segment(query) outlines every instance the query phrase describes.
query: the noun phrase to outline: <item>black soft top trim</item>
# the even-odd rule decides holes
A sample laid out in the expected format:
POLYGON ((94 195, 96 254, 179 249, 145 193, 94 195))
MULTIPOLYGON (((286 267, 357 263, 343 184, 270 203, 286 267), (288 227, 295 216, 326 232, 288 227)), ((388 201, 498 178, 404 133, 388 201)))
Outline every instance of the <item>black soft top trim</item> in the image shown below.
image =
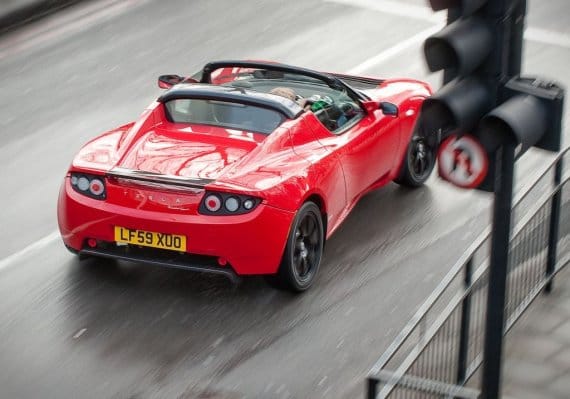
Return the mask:
POLYGON ((210 83, 210 73, 221 68, 235 67, 244 68, 255 68, 285 72, 294 73, 314 78, 323 81, 329 85, 333 85, 339 81, 336 78, 330 75, 321 73, 310 69, 278 63, 258 61, 222 60, 224 61, 216 61, 206 64, 203 69, 202 83, 210 83))

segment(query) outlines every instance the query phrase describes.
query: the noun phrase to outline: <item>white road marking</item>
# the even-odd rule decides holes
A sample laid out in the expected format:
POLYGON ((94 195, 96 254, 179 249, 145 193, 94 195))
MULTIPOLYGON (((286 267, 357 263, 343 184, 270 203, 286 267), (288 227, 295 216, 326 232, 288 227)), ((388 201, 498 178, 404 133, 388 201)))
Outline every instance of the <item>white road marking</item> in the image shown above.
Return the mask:
POLYGON ((59 231, 56 230, 47 235, 31 244, 27 246, 21 250, 1 260, 0 261, 0 271, 6 268, 12 264, 18 259, 25 256, 40 250, 49 245, 55 241, 59 238, 59 231))
POLYGON ((442 25, 436 25, 424 30, 409 38, 385 50, 373 57, 352 68, 347 72, 350 74, 359 74, 373 67, 380 65, 403 51, 411 47, 420 43, 430 35, 436 32, 442 28, 442 25))
POLYGON ((83 328, 77 332, 73 337, 73 339, 77 339, 81 337, 87 330, 86 328, 83 328))
MULTIPOLYGON (((381 12, 385 14, 412 19, 435 23, 444 23, 446 19, 446 13, 442 12, 434 13, 428 6, 420 6, 402 3, 390 0, 322 0, 326 2, 334 3, 381 12)), ((539 43, 562 47, 570 49, 570 35, 565 33, 527 26, 524 36, 527 40, 539 43)))
POLYGON ((528 27, 525 32, 525 38, 532 41, 544 44, 553 45, 562 47, 570 49, 570 35, 553 31, 538 28, 528 27))
POLYGON ((445 22, 446 16, 443 12, 434 13, 430 8, 426 7, 403 3, 399 1, 385 0, 324 0, 325 2, 336 3, 353 7, 362 8, 396 16, 436 23, 441 23, 445 22))

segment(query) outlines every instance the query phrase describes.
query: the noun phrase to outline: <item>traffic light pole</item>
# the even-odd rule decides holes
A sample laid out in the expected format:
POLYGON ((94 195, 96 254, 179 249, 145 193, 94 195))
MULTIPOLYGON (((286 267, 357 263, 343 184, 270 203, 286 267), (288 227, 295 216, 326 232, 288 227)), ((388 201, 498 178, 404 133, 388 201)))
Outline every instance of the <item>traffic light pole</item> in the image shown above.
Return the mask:
POLYGON ((491 244, 491 254, 490 261, 487 310, 486 315, 486 327, 483 358, 482 393, 482 399, 496 399, 500 397, 500 389, 504 320, 505 299, 510 235, 514 176, 515 150, 515 143, 505 143, 496 151, 495 190, 495 196, 493 208, 493 214, 491 244))

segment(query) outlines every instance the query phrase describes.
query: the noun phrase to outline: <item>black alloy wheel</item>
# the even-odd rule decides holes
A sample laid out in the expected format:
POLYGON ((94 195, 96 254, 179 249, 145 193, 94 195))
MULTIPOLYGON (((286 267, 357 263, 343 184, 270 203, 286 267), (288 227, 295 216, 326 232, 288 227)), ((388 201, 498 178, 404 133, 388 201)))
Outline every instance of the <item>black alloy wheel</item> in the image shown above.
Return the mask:
POLYGON ((410 164, 410 170, 413 176, 416 181, 426 180, 429 176, 433 167, 433 159, 434 155, 427 145, 424 139, 415 136, 410 145, 411 145, 409 160, 410 164))
POLYGON ((324 239, 324 235, 322 218, 320 210, 316 204, 312 202, 307 202, 299 209, 291 227, 283 257, 277 275, 269 277, 269 282, 281 288, 285 288, 297 292, 302 292, 309 288, 312 284, 318 271, 323 253, 324 239))
POLYGON ((415 135, 410 142, 407 150, 406 157, 403 163, 399 176, 395 179, 396 183, 410 187, 418 187, 424 184, 430 176, 435 165, 437 149, 432 145, 429 144, 426 138, 415 135))

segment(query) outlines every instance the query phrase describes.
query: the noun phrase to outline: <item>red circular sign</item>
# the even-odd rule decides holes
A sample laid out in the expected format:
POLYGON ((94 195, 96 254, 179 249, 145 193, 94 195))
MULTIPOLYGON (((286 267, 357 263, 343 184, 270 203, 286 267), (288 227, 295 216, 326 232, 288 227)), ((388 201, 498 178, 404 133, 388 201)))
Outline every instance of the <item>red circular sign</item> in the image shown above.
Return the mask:
POLYGON ((440 176, 444 179, 461 188, 475 188, 481 184, 487 174, 489 163, 486 151, 476 138, 470 135, 465 134, 460 136, 454 135, 448 137, 441 143, 438 155, 438 171, 440 176))

